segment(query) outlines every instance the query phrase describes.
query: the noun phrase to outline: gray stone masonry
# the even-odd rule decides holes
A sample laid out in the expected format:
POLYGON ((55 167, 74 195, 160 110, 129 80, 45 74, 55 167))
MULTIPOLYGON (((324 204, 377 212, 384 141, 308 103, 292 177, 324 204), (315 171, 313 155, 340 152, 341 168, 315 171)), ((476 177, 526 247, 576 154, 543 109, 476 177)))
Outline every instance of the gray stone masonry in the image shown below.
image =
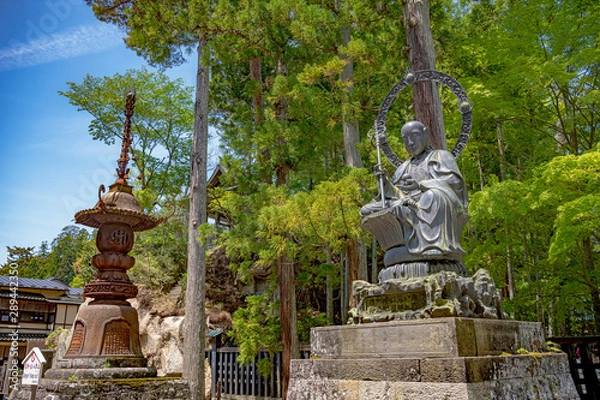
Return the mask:
POLYGON ((546 352, 540 324, 505 320, 458 318, 433 319, 314 328, 311 333, 311 360, 292 360, 288 400, 531 400, 579 400, 570 372, 566 354, 546 352))
POLYGON ((500 320, 464 318, 453 318, 449 317, 419 320, 326 327, 311 330, 311 355, 316 357, 339 358, 349 358, 388 357, 392 358, 474 356, 498 355, 504 352, 515 353, 519 349, 540 353, 546 349, 540 323, 500 320))
MULTIPOLYGON (((76 376, 71 379, 42 379, 36 393, 36 400, 105 400, 109 399, 120 400, 190 400, 189 385, 183 379, 165 378, 127 379, 92 380, 78 380, 76 376)), ((29 387, 24 387, 10 394, 9 400, 29 400, 31 393, 29 387)))
POLYGON ((441 358, 437 359, 384 358, 378 359, 334 359, 292 360, 292 382, 287 397, 291 400, 401 400, 439 400, 443 399, 462 400, 511 399, 577 400, 578 396, 569 373, 566 354, 537 353, 530 355, 441 358))

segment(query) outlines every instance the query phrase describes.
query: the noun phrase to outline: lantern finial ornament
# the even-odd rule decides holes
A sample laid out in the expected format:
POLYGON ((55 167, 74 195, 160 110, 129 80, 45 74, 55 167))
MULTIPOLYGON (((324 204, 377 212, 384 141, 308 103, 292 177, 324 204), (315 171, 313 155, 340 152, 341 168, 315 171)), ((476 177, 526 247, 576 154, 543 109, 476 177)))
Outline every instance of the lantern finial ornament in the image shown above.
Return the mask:
POLYGON ((118 178, 115 184, 123 185, 127 185, 127 180, 129 172, 127 165, 130 158, 129 154, 131 146, 133 140, 131 136, 131 120, 133 115, 136 97, 134 85, 132 86, 126 95, 125 118, 126 116, 124 127, 120 157, 118 160, 118 165, 117 172, 118 178))

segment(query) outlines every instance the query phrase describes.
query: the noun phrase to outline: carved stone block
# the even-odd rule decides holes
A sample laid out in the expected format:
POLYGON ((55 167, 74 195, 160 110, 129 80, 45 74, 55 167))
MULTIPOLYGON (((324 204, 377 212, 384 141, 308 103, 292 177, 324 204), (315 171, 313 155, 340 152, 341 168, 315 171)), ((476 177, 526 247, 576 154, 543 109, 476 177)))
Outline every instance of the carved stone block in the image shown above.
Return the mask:
POLYGON ((463 277, 454 272, 448 271, 443 271, 424 277, 405 279, 391 279, 379 284, 373 284, 363 281, 355 281, 353 285, 353 294, 357 301, 357 307, 350 311, 353 323, 361 323, 448 317, 504 318, 505 314, 502 309, 501 296, 488 271, 481 269, 472 277, 463 277))
POLYGON ((545 351, 545 342, 540 323, 531 322, 468 318, 436 318, 410 321, 396 321, 384 323, 337 326, 313 328, 311 332, 311 355, 316 357, 333 358, 389 358, 434 357, 479 356, 498 355, 505 352, 514 353, 519 349, 535 352, 545 351))

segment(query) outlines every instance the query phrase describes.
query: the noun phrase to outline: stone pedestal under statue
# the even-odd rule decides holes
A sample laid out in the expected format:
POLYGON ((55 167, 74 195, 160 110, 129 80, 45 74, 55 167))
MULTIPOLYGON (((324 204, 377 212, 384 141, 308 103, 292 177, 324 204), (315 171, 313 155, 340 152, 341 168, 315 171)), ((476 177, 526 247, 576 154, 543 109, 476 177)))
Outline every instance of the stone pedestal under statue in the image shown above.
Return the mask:
POLYGON ((397 400, 437 400, 441 399, 464 400, 507 400, 520 399, 555 400, 575 400, 579 398, 570 373, 566 354, 547 351, 540 323, 508 320, 502 310, 499 291, 486 270, 480 270, 472 277, 463 277, 449 270, 421 277, 388 280, 379 284, 356 281, 353 286, 353 294, 357 301, 357 307, 350 312, 353 325, 314 328, 311 332, 311 360, 292 360, 288 400, 397 400))
POLYGON ((575 400, 579 398, 570 374, 566 354, 546 352, 541 326, 537 323, 490 319, 447 317, 427 319, 316 328, 311 331, 311 360, 292 360, 291 379, 288 394, 288 400, 365 400, 437 400, 441 399, 464 400, 504 399, 575 400))

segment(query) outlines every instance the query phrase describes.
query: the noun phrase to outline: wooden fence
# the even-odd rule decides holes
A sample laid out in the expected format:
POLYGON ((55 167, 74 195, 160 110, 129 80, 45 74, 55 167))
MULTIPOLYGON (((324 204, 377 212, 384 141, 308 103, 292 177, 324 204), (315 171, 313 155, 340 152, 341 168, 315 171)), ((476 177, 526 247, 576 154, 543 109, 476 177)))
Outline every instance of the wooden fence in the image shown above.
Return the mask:
POLYGON ((560 345, 562 350, 568 354, 570 371, 580 397, 583 400, 600 400, 600 336, 587 336, 583 337, 559 337, 549 338, 549 340, 560 345))
MULTIPOLYGON (((233 396, 250 396, 255 398, 272 399, 278 399, 282 398, 281 365, 281 353, 270 356, 268 352, 261 351, 253 362, 249 365, 242 365, 236 361, 239 354, 239 348, 227 347, 218 348, 214 347, 210 349, 206 349, 205 354, 210 363, 212 375, 211 390, 212 399, 227 399, 233 396), (273 367, 269 376, 264 378, 259 372, 257 364, 260 359, 270 359, 273 367)), ((570 370, 581 400, 600 400, 600 336, 587 336, 585 337, 560 337, 548 338, 553 342, 559 344, 564 352, 568 354, 570 370)), ((301 347, 301 358, 306 359, 310 357, 310 347, 301 347)))
MULTIPOLYGON (((210 362, 211 372, 211 395, 212 399, 226 398, 233 396, 249 396, 276 399, 282 396, 281 352, 271 356, 267 351, 261 351, 250 365, 243 365, 237 361, 240 350, 236 347, 228 347, 205 349, 205 355, 210 362), (266 378, 258 372, 258 362, 263 359, 270 359, 273 366, 270 373, 266 378)), ((301 358, 309 358, 310 354, 309 347, 301 347, 301 358)))

